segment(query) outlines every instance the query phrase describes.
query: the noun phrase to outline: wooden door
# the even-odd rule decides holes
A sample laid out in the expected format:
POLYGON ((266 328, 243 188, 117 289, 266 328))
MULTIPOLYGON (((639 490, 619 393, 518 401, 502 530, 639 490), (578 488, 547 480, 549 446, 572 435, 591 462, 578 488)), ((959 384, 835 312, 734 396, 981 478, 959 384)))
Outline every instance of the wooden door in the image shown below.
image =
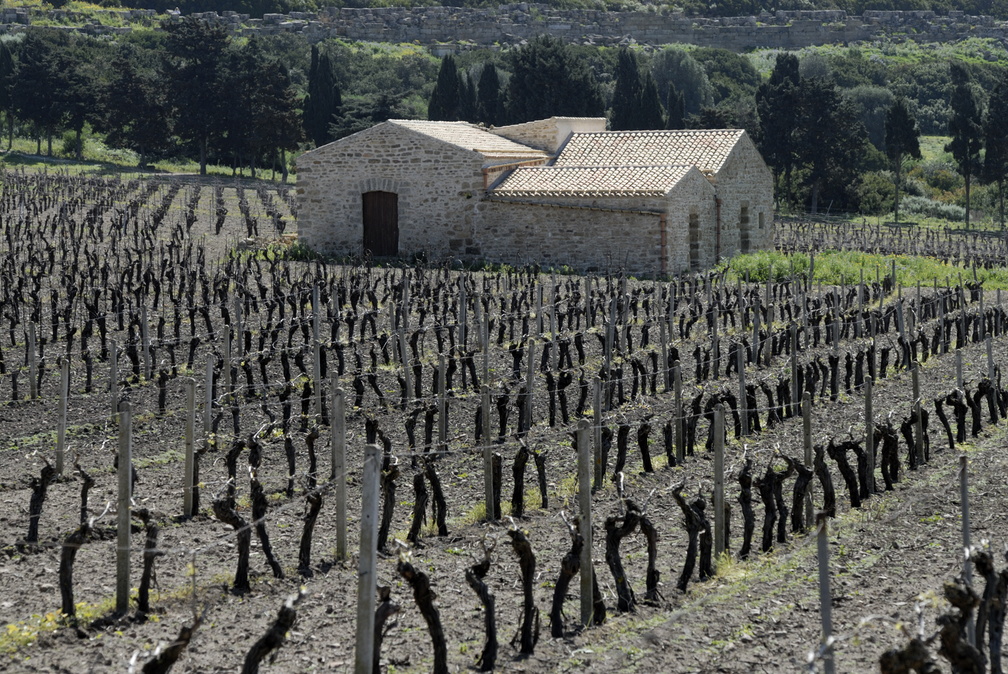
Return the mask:
POLYGON ((362 193, 363 219, 363 246, 365 253, 375 257, 390 257, 398 255, 398 197, 396 193, 380 191, 362 193))

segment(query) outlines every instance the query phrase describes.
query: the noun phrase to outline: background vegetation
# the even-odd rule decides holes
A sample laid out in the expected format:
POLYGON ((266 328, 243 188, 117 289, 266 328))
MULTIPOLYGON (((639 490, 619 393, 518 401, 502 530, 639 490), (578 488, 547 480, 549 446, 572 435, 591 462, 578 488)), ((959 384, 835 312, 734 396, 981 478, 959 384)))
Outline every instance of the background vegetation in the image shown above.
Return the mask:
MULTIPOLYGON (((137 24, 130 33, 100 37, 43 27, 0 37, 0 109, 5 143, 8 163, 33 162, 24 154, 161 168, 255 174, 265 169, 282 179, 300 151, 345 136, 389 118, 461 119, 496 125, 556 114, 607 115, 612 128, 746 128, 777 174, 779 206, 784 211, 848 212, 875 218, 895 218, 897 176, 900 184, 899 216, 917 221, 966 221, 968 208, 972 225, 1000 224, 1003 178, 1004 115, 1008 50, 993 40, 971 39, 952 44, 899 42, 843 47, 815 47, 786 54, 772 49, 740 54, 719 49, 672 45, 655 49, 570 45, 545 35, 521 47, 465 50, 440 60, 422 46, 326 41, 313 46, 297 34, 238 39, 213 26, 187 18, 181 22, 137 24), (902 100, 920 135, 920 159, 911 152, 894 159, 892 139, 887 139, 886 120, 897 100, 902 100), (955 87, 974 97, 974 116, 964 128, 978 133, 967 156, 957 156, 950 128, 955 87)), ((75 10, 96 12, 95 6, 74 3, 75 10)))

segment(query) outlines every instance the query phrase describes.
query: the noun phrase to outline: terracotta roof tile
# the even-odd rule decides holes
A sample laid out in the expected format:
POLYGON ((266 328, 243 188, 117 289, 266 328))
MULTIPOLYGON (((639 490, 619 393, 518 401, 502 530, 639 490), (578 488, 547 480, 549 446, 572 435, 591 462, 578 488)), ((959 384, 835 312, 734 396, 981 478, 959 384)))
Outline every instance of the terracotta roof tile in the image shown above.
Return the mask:
POLYGON ((624 164, 695 165, 703 172, 718 172, 744 132, 735 128, 714 130, 636 131, 587 133, 574 133, 555 161, 555 166, 616 165, 624 164))
POLYGON ((488 158, 533 158, 548 157, 547 153, 507 139, 466 122, 455 122, 408 120, 389 120, 389 123, 400 126, 463 149, 477 152, 488 158))
POLYGON ((581 197, 664 196, 694 167, 690 166, 552 166, 518 167, 496 187, 490 191, 490 195, 502 197, 581 197))

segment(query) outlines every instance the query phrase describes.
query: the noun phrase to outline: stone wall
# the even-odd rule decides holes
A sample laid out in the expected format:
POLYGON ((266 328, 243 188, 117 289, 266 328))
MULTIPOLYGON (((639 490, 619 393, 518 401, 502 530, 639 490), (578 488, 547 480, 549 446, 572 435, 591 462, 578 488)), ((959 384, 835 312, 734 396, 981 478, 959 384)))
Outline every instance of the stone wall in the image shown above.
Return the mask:
POLYGON ((717 177, 717 191, 721 204, 721 256, 728 257, 740 251, 740 216, 744 206, 747 211, 749 220, 750 250, 773 248, 773 184, 772 175, 747 134, 742 137, 717 177), (763 228, 759 227, 762 213, 763 228))
POLYGON ((700 226, 700 266, 705 268, 714 264, 714 189, 698 170, 688 172, 666 197, 636 198, 542 198, 533 203, 491 200, 479 204, 479 222, 475 237, 482 259, 518 264, 537 262, 548 265, 566 265, 578 271, 624 270, 630 273, 648 275, 676 273, 689 270, 689 215, 695 214, 700 226), (662 227, 665 231, 665 265, 662 264, 662 227))
MULTIPOLYGON (((970 37, 988 37, 1004 40, 1008 34, 1008 22, 951 11, 944 17, 929 11, 866 11, 862 16, 852 16, 843 11, 779 11, 756 16, 712 18, 690 17, 678 12, 641 11, 609 12, 594 10, 557 10, 544 5, 521 3, 489 8, 430 7, 422 8, 330 8, 318 13, 265 14, 261 20, 233 12, 193 14, 204 19, 224 24, 235 34, 270 33, 300 33, 313 42, 334 37, 360 41, 411 42, 434 46, 440 43, 488 46, 517 43, 543 33, 550 33, 569 41, 592 44, 617 44, 631 41, 652 45, 687 43, 743 51, 758 47, 792 49, 821 44, 842 44, 881 38, 907 36, 919 41, 952 41, 970 37)), ((93 33, 128 31, 129 27, 117 27, 124 19, 151 24, 162 18, 178 18, 178 14, 155 16, 150 10, 104 10, 97 14, 99 20, 80 29, 93 33)), ((19 8, 0 12, 0 32, 22 30, 35 19, 78 22, 83 18, 63 10, 27 10, 19 8)))
POLYGON ((298 160, 299 239, 314 248, 345 254, 361 254, 363 245, 362 193, 374 190, 393 192, 399 194, 399 251, 402 256, 424 253, 438 257, 473 254, 473 230, 476 205, 483 193, 482 157, 386 123, 351 136, 356 142, 331 144, 304 154, 298 160))

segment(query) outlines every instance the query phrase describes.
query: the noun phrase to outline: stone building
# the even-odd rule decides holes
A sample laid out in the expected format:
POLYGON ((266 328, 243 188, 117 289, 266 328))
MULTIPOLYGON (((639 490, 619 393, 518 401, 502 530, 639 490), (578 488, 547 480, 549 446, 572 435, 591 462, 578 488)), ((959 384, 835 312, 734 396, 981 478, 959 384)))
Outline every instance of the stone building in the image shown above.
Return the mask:
POLYGON ((772 245, 772 176, 746 132, 738 130, 633 131, 607 132, 603 118, 554 118, 487 130, 467 123, 391 120, 306 153, 298 159, 299 239, 324 253, 344 255, 401 256, 423 255, 430 260, 452 258, 521 264, 566 265, 581 271, 624 271, 638 274, 667 275, 709 267, 722 257, 772 245))

